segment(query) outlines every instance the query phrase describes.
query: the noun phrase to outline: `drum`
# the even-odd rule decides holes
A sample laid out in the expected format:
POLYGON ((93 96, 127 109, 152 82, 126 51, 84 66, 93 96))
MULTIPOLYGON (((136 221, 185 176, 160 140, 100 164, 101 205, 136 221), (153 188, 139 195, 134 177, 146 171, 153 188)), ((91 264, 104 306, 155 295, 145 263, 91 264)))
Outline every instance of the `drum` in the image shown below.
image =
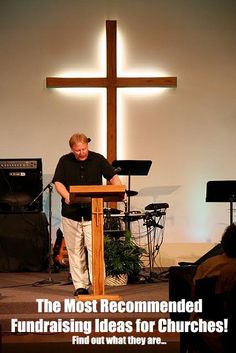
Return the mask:
POLYGON ((113 208, 105 208, 104 211, 104 233, 109 235, 116 236, 123 236, 122 218, 121 211, 117 209, 113 208))
POLYGON ((129 222, 133 222, 138 220, 143 219, 145 218, 145 214, 140 212, 141 211, 131 211, 130 213, 126 214, 126 218, 128 221, 129 222))

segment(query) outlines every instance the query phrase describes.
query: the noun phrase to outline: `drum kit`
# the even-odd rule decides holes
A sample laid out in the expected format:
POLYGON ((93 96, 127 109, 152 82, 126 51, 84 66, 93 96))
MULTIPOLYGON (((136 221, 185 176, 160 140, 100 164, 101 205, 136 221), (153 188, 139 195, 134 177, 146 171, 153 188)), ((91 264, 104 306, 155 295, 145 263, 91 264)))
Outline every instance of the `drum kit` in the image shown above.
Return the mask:
MULTIPOLYGON (((125 209, 124 211, 114 208, 110 208, 108 207, 103 209, 104 215, 104 232, 108 234, 116 237, 123 236, 126 229, 130 229, 130 223, 141 219, 144 219, 146 213, 142 213, 138 211, 132 211, 128 212, 128 206, 126 201, 125 203, 125 209)), ((126 194, 130 197, 138 195, 138 191, 126 190, 126 194)))
POLYGON ((163 228, 159 221, 156 221, 157 212, 158 208, 160 213, 163 204, 152 204, 147 206, 144 213, 137 211, 131 211, 130 206, 130 198, 139 194, 137 191, 131 190, 131 176, 144 176, 148 175, 149 170, 151 166, 152 162, 151 160, 116 160, 111 163, 115 172, 120 175, 128 176, 128 189, 126 190, 127 200, 125 203, 125 208, 124 212, 117 209, 111 208, 104 208, 104 232, 115 235, 116 230, 119 237, 122 233, 123 227, 122 229, 121 221, 123 221, 125 225, 125 231, 126 229, 130 230, 130 223, 138 220, 143 219, 145 224, 148 228, 152 226, 160 228, 163 228))
POLYGON ((158 228, 163 229, 164 227, 163 222, 161 222, 162 218, 166 215, 166 209, 170 206, 166 203, 156 203, 154 204, 150 204, 145 207, 145 212, 136 211, 132 211, 128 212, 127 211, 123 212, 121 210, 113 208, 104 208, 104 232, 113 236, 120 236, 124 235, 124 231, 127 229, 131 229, 126 225, 130 225, 131 222, 134 222, 142 219, 144 221, 143 225, 147 227, 148 233, 151 228, 158 228), (122 226, 122 221, 125 226, 126 227, 122 226))
POLYGON ((148 175, 149 170, 151 166, 152 162, 151 160, 114 160, 112 163, 114 170, 118 175, 127 176, 128 178, 128 188, 126 191, 127 198, 127 202, 125 202, 125 212, 117 217, 121 218, 125 223, 125 228, 130 230, 130 223, 136 220, 140 219, 145 215, 138 212, 132 212, 130 209, 130 198, 139 194, 137 193, 139 192, 131 190, 131 176, 144 176, 148 175))
POLYGON ((152 161, 148 160, 117 160, 112 162, 112 165, 117 174, 128 176, 128 189, 126 190, 127 200, 125 203, 125 210, 123 211, 113 208, 104 208, 104 233, 113 237, 117 237, 124 236, 126 230, 130 230, 131 223, 136 221, 143 220, 143 226, 146 226, 147 238, 147 249, 149 265, 149 280, 153 282, 153 271, 155 264, 155 258, 158 252, 163 239, 163 231, 165 222, 166 210, 169 206, 167 203, 154 203, 150 204, 145 207, 145 212, 131 211, 130 206, 130 198, 138 195, 138 192, 131 190, 131 175, 143 176, 148 174, 152 161))
POLYGON ((114 238, 118 238, 124 236, 127 228, 127 222, 131 223, 135 221, 143 220, 143 226, 147 226, 146 227, 147 244, 146 242, 149 273, 147 281, 150 282, 156 281, 156 275, 154 270, 155 266, 155 259, 159 251, 161 245, 163 241, 163 232, 165 221, 166 213, 166 209, 170 206, 166 203, 153 203, 146 206, 144 213, 137 211, 129 212, 123 212, 117 209, 108 208, 104 209, 104 233, 114 238))

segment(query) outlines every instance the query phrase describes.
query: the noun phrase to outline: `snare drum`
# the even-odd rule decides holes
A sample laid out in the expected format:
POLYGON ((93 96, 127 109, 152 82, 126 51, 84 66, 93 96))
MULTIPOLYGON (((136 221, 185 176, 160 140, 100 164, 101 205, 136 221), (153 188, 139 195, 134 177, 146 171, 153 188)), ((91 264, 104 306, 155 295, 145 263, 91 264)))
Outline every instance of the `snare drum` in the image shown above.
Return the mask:
POLYGON ((104 211, 104 230, 107 234, 109 230, 110 231, 118 231, 122 230, 122 228, 121 221, 122 217, 120 217, 121 211, 117 209, 113 208, 104 208, 103 213, 104 211))

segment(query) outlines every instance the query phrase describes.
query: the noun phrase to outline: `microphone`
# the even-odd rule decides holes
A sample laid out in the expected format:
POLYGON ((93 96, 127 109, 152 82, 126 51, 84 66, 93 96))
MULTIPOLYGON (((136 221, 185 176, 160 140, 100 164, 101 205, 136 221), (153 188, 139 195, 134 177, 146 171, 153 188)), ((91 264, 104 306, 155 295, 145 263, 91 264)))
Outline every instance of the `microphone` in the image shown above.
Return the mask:
POLYGON ((37 198, 34 198, 28 206, 31 207, 38 199, 44 192, 45 191, 47 190, 45 189, 49 189, 51 192, 53 188, 53 183, 51 180, 51 182, 47 184, 44 188, 36 197, 37 198))
POLYGON ((116 167, 118 168, 114 168, 114 172, 119 173, 117 172, 121 172, 122 168, 121 170, 121 167, 116 167))

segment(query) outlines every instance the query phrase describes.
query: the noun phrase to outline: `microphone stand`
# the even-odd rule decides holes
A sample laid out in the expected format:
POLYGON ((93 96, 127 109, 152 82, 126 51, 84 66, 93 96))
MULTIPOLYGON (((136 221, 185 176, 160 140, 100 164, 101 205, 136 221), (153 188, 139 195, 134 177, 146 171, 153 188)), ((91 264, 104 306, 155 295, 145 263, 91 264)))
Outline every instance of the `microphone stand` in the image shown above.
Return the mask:
POLYGON ((52 183, 51 181, 40 193, 30 204, 29 206, 30 206, 35 202, 36 202, 39 197, 48 189, 49 191, 49 209, 48 213, 49 223, 49 229, 48 227, 49 233, 49 242, 48 247, 49 245, 48 252, 48 279, 42 280, 43 281, 38 281, 33 284, 34 286, 47 285, 58 284, 61 282, 55 281, 53 280, 51 275, 52 273, 51 269, 52 251, 51 243, 52 237, 52 192, 53 188, 52 183))

